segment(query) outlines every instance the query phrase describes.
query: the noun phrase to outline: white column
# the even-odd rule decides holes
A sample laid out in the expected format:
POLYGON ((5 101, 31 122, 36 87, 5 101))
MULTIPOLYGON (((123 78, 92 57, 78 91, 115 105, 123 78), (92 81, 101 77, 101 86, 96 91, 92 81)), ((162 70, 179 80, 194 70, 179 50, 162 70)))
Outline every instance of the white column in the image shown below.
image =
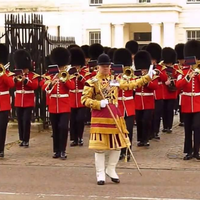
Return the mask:
POLYGON ((151 25, 152 39, 151 38, 152 42, 159 43, 157 44, 161 45, 161 23, 152 23, 151 25))
POLYGON ((101 24, 101 43, 104 47, 105 46, 111 47, 111 24, 109 23, 104 23, 106 24, 101 24))
POLYGON ((114 24, 115 30, 115 38, 114 47, 119 48, 123 48, 124 46, 124 24, 114 24))
POLYGON ((173 22, 164 22, 163 37, 163 47, 169 47, 174 48, 175 44, 175 23, 173 22))

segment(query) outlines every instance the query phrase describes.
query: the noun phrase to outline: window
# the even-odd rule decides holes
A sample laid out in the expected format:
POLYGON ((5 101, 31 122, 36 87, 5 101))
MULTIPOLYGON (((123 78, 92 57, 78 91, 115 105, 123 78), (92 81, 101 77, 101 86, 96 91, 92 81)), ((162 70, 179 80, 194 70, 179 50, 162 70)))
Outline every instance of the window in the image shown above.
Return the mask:
POLYGON ((187 0, 187 3, 200 3, 200 0, 187 0))
POLYGON ((99 5, 103 3, 103 0, 90 0, 90 5, 99 5))
POLYGON ((148 0, 139 0, 139 3, 150 3, 152 1, 148 0))
POLYGON ((192 40, 192 39, 199 40, 200 42, 200 30, 196 30, 192 31, 187 31, 187 41, 192 40))
POLYGON ((99 31, 91 31, 93 32, 89 32, 89 43, 90 45, 95 43, 99 43, 100 45, 101 41, 101 32, 99 31))
POLYGON ((151 32, 135 32, 134 35, 134 40, 139 41, 151 41, 151 32))

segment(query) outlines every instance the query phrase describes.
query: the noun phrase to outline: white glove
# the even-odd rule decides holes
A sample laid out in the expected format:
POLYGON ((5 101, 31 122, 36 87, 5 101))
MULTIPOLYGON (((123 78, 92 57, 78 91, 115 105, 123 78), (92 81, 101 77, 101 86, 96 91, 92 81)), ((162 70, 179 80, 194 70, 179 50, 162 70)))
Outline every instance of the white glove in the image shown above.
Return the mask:
POLYGON ((150 67, 148 73, 148 74, 152 80, 153 75, 157 74, 156 73, 155 69, 154 71, 153 69, 153 65, 150 65, 150 67))
POLYGON ((110 86, 112 86, 119 87, 120 85, 118 81, 117 80, 114 80, 110 81, 110 86))
POLYGON ((100 103, 101 107, 101 108, 105 108, 106 106, 107 104, 108 106, 108 100, 107 99, 103 99, 103 101, 102 99, 100 103))

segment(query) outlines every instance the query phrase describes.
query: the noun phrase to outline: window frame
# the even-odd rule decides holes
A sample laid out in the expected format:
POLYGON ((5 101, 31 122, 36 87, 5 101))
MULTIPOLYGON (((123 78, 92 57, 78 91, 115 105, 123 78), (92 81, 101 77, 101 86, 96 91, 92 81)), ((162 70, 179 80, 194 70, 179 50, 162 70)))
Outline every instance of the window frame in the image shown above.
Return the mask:
POLYGON ((200 29, 195 29, 197 30, 186 30, 186 41, 193 40, 194 39, 200 41, 200 29), (188 38, 189 31, 191 36, 189 37, 188 38), (198 35, 199 33, 199 37, 198 35))
POLYGON ((98 6, 103 4, 103 0, 89 0, 89 5, 92 6, 98 6), (98 3, 92 3, 92 1, 98 1, 98 3), (99 2, 100 1, 102 2, 99 2))
POLYGON ((190 4, 200 4, 200 0, 186 0, 187 2, 185 3, 190 4))
POLYGON ((151 0, 138 0, 138 3, 151 3, 151 0))
POLYGON ((101 44, 101 31, 99 30, 90 30, 88 31, 89 37, 89 45, 96 43, 97 43, 101 44), (99 34, 100 36, 98 36, 98 39, 95 39, 95 35, 94 35, 94 39, 91 39, 91 34, 99 34), (93 43, 91 42, 94 41, 93 43))

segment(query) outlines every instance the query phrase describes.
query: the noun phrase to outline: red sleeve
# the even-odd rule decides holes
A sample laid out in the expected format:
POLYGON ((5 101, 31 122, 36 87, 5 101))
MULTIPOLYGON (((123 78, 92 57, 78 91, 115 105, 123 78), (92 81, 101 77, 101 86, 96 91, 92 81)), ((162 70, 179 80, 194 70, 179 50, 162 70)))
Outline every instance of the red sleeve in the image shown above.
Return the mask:
POLYGON ((71 90, 74 90, 75 88, 75 84, 74 80, 68 80, 65 82, 65 86, 71 90))
POLYGON ((14 77, 10 77, 5 74, 4 73, 3 79, 4 83, 10 88, 13 88, 15 85, 13 78, 14 77))
POLYGON ((27 86, 32 89, 35 90, 38 88, 39 83, 38 82, 38 78, 36 78, 31 80, 29 79, 26 85, 27 86))
POLYGON ((148 83, 148 88, 154 90, 158 88, 158 78, 155 78, 155 79, 148 83))
POLYGON ((180 74, 179 74, 177 79, 176 84, 177 89, 182 89, 184 86, 185 85, 189 82, 186 78, 187 77, 182 75, 180 74))
POLYGON ((160 78, 162 82, 166 82, 168 78, 167 74, 165 70, 162 70, 159 75, 160 78))

